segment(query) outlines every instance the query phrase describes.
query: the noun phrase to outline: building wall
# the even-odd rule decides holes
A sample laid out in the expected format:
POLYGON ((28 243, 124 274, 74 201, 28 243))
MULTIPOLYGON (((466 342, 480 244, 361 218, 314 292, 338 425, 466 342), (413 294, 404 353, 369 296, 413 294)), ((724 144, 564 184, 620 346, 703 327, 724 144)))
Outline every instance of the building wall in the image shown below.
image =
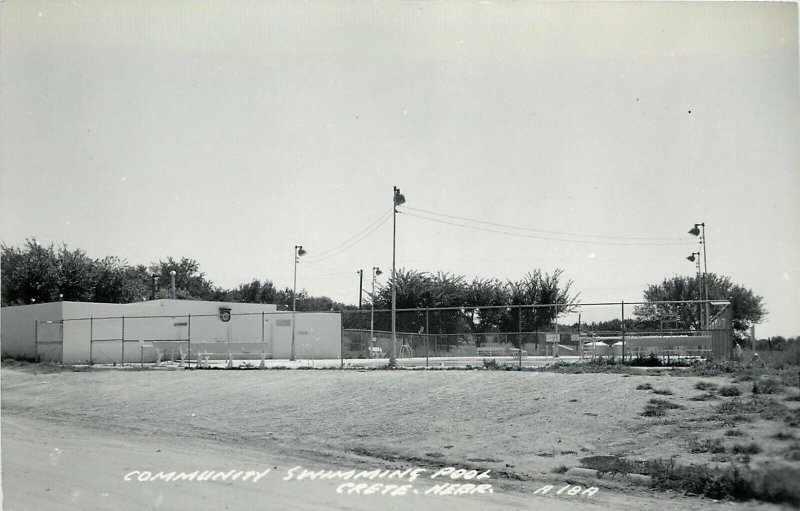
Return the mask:
MULTIPOLYGON (((0 349, 4 357, 25 358, 33 359, 36 355, 35 339, 36 335, 36 320, 43 321, 59 321, 61 317, 62 303, 58 302, 5 307, 0 310, 0 349)), ((60 325, 51 323, 39 323, 39 338, 44 342, 52 342, 60 337, 60 325)), ((54 352, 58 347, 51 344, 42 344, 42 354, 44 359, 49 360, 57 356, 54 352)))
MULTIPOLYGON (((121 362, 124 336, 124 363, 154 362, 157 354, 153 348, 143 349, 140 340, 151 344, 154 340, 168 359, 173 351, 178 358, 181 350, 188 351, 190 337, 193 360, 201 350, 218 354, 233 350, 235 358, 260 358, 262 351, 269 358, 289 358, 291 350, 292 312, 276 312, 276 305, 174 300, 158 300, 131 304, 115 304, 63 302, 3 308, 0 317, 3 355, 34 358, 35 354, 35 319, 39 319, 40 355, 46 346, 49 359, 69 364, 121 362), (231 319, 226 323, 219 318, 219 307, 231 308, 231 319), (63 342, 45 345, 40 342, 50 339, 63 342), (58 321, 64 322, 44 325, 43 320, 58 321)), ((295 351, 297 358, 339 358, 341 354, 341 316, 337 313, 296 313, 295 351)))
POLYGON ((119 362, 123 355, 122 339, 124 330, 124 363, 156 361, 156 352, 153 348, 142 349, 140 341, 187 341, 183 343, 158 343, 160 349, 170 356, 173 351, 178 358, 182 346, 184 351, 188 351, 189 328, 191 324, 191 337, 193 342, 217 343, 228 342, 261 342, 261 314, 273 314, 277 306, 270 304, 261 304, 176 300, 157 300, 130 304, 106 304, 69 302, 65 303, 64 318, 71 321, 65 321, 64 364, 85 363, 91 359, 94 363, 108 363, 119 362), (229 322, 220 321, 219 307, 231 308, 232 317, 229 322))

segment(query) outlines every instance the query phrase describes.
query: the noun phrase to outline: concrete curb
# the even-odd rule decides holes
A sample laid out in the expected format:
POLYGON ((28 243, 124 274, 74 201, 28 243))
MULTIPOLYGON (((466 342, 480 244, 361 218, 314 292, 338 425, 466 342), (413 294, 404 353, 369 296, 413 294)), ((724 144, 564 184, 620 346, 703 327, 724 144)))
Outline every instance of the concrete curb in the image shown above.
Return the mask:
POLYGON ((646 475, 633 473, 625 474, 604 474, 595 469, 591 469, 578 467, 574 467, 567 470, 566 475, 578 477, 589 478, 613 480, 617 481, 622 480, 634 484, 646 486, 652 484, 652 478, 646 475))

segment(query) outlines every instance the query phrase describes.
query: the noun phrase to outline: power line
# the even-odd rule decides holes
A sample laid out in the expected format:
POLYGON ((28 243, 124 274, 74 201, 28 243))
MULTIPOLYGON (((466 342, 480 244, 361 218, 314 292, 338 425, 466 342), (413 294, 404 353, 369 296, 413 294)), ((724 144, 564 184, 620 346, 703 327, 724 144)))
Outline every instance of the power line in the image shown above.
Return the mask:
POLYGON ((379 229, 383 224, 391 218, 392 214, 391 210, 366 229, 361 231, 358 235, 350 238, 352 242, 345 246, 339 245, 342 248, 325 251, 322 256, 318 256, 312 259, 311 262, 321 262, 329 259, 348 250, 366 239, 379 229))
POLYGON ((433 222, 456 226, 463 228, 512 236, 534 239, 572 243, 577 243, 593 245, 608 245, 631 246, 682 246, 693 245, 693 243, 633 243, 602 241, 596 241, 573 239, 564 239, 516 233, 481 227, 468 225, 417 215, 412 213, 404 212, 405 215, 433 222))
POLYGON ((374 221, 366 227, 357 233, 338 245, 330 249, 324 250, 313 256, 308 257, 313 258, 324 257, 327 253, 338 250, 338 249, 359 236, 363 233, 371 228, 386 217, 391 214, 391 208, 390 208, 374 221))
POLYGON ((692 240, 692 238, 656 237, 639 237, 617 236, 582 234, 538 229, 491 222, 452 215, 445 214, 407 206, 403 205, 401 209, 407 209, 438 216, 450 218, 472 222, 499 227, 549 234, 590 238, 615 239, 638 240, 649 240, 653 241, 657 240, 680 241, 692 240))

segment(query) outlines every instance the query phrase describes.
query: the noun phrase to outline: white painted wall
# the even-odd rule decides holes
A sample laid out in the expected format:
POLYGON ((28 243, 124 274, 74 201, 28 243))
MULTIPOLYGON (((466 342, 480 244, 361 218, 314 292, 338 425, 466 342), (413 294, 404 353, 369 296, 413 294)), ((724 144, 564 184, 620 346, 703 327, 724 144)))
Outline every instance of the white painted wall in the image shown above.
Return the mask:
MULTIPOLYGON (((235 353, 245 350, 254 356, 245 358, 259 358, 262 350, 271 358, 288 359, 291 351, 292 312, 276 312, 276 305, 262 304, 168 300, 157 300, 130 304, 114 304, 66 302, 2 308, 2 349, 10 356, 34 356, 34 319, 57 321, 63 319, 63 325, 57 324, 51 327, 64 330, 51 333, 57 338, 63 338, 63 355, 59 353, 56 360, 66 364, 87 363, 90 359, 96 363, 120 362, 123 353, 122 340, 124 327, 124 362, 155 361, 155 351, 149 348, 143 352, 139 341, 187 340, 191 327, 192 352, 194 357, 199 351, 226 352, 230 347, 235 353), (219 319, 220 306, 231 309, 232 317, 228 323, 219 319)), ((341 316, 337 313, 297 313, 295 351, 297 358, 339 358, 341 353, 341 316)), ((179 344, 162 343, 161 347, 169 357, 170 346, 175 346, 175 355, 179 357, 179 344)), ((48 334, 40 323, 40 341, 48 334)), ((188 350, 188 341, 182 346, 188 350)))
MULTIPOLYGON (((3 356, 22 358, 34 358, 36 354, 35 339, 35 320, 46 321, 57 321, 61 319, 62 302, 57 302, 49 303, 4 307, 0 311, 0 350, 3 356)), ((54 324, 40 324, 39 339, 45 342, 56 340, 60 334, 60 325, 54 324)), ((56 355, 53 351, 57 347, 53 345, 43 345, 42 353, 44 360, 49 360, 56 355)))

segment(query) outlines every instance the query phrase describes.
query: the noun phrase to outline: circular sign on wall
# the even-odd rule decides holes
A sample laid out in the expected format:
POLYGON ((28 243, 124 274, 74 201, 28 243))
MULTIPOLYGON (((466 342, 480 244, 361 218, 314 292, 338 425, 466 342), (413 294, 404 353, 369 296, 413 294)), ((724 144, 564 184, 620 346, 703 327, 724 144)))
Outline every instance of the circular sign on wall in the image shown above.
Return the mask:
POLYGON ((221 321, 225 322, 229 322, 231 318, 231 310, 230 308, 226 308, 220 307, 219 310, 219 317, 221 321))

